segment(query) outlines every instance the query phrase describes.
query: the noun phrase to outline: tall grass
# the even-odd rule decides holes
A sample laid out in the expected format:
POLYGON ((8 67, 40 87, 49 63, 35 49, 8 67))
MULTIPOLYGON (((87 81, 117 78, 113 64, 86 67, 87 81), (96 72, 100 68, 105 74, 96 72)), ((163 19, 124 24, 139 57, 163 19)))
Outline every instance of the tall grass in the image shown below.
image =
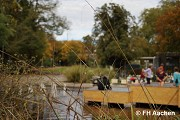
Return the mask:
POLYGON ((92 75, 91 74, 90 72, 89 74, 88 68, 84 67, 86 66, 81 66, 75 65, 77 66, 73 66, 69 67, 65 70, 64 70, 63 74, 66 76, 69 82, 77 82, 75 83, 84 82, 82 83, 87 82, 88 82, 88 81, 92 75))
POLYGON ((75 66, 71 66, 67 68, 63 71, 63 74, 68 78, 66 79, 70 82, 82 83, 80 82, 85 83, 92 82, 90 81, 92 77, 93 76, 106 76, 110 79, 114 77, 115 77, 115 72, 112 70, 111 72, 110 69, 106 68, 90 68, 83 65, 73 65, 75 66))
POLYGON ((1 95, 0 104, 0 118, 3 120, 17 120, 38 119, 42 119, 43 116, 44 102, 42 95, 41 88, 38 86, 32 84, 33 82, 34 81, 29 81, 26 79, 22 80, 22 76, 19 74, 27 74, 29 71, 29 67, 26 66, 23 62, 17 61, 12 64, 10 63, 1 63, 0 82, 0 97, 1 95))

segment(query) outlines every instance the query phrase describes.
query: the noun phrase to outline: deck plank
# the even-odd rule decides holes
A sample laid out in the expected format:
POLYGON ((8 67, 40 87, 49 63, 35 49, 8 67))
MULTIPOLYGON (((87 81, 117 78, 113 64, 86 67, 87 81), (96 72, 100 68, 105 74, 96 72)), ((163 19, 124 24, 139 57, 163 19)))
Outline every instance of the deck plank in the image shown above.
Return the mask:
POLYGON ((108 103, 127 104, 130 103, 145 103, 156 104, 169 105, 178 106, 180 109, 180 86, 178 87, 173 87, 173 85, 171 84, 165 84, 165 86, 163 87, 161 87, 157 84, 159 83, 153 83, 150 85, 142 85, 142 86, 138 84, 134 85, 124 86, 112 86, 112 90, 98 90, 97 86, 95 86, 89 89, 87 89, 83 91, 84 101, 86 102, 90 101, 108 103))

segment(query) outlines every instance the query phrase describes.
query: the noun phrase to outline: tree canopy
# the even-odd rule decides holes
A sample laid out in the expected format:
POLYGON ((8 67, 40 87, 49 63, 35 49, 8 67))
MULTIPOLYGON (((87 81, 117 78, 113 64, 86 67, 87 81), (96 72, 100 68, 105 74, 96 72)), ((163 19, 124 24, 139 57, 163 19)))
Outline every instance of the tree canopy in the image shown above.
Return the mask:
POLYGON ((180 22, 179 22, 180 17, 179 15, 180 11, 179 7, 180 5, 180 1, 178 0, 162 0, 159 5, 159 6, 155 8, 145 9, 141 15, 141 25, 140 30, 141 36, 145 38, 151 45, 152 47, 150 48, 154 49, 154 53, 149 55, 155 55, 155 52, 179 52, 180 40, 179 41, 180 36, 179 32, 180 22))
POLYGON ((62 51, 62 62, 64 62, 64 64, 72 65, 78 63, 85 62, 87 58, 87 55, 85 51, 85 47, 83 43, 80 41, 65 41, 63 42, 62 51))
POLYGON ((175 4, 164 11, 164 13, 157 19, 156 26, 157 35, 156 40, 156 46, 160 53, 161 52, 179 52, 180 48, 180 16, 180 1, 177 1, 176 4, 175 4))
POLYGON ((58 3, 50 0, 17 0, 19 1, 13 0, 1 0, 0 7, 0 29, 2 30, 0 34, 0 41, 1 50, 3 45, 4 47, 4 51, 8 52, 10 54, 18 54, 25 55, 29 58, 33 57, 33 56, 37 58, 37 60, 42 58, 43 55, 47 48, 48 44, 48 35, 51 34, 62 34, 64 29, 68 29, 68 25, 65 18, 55 15, 55 9, 58 3))
MULTIPOLYGON (((122 49, 125 53, 129 53, 127 52, 131 50, 129 48, 128 50, 129 36, 129 29, 131 26, 133 22, 133 18, 128 11, 125 10, 124 7, 114 3, 109 3, 111 4, 105 4, 100 8, 98 8, 95 14, 95 22, 93 30, 93 38, 94 36, 97 44, 97 53, 100 59, 102 65, 111 65, 114 63, 115 66, 119 66, 120 61, 123 59, 124 59, 124 54, 123 56, 122 49)), ((130 54, 126 54, 127 56, 125 57, 130 58, 131 55, 130 54)))
POLYGON ((36 57, 38 62, 41 58, 46 59, 53 59, 57 64, 60 60, 67 65, 80 63, 80 61, 92 64, 95 58, 103 65, 113 65, 118 67, 122 60, 123 62, 125 55, 128 60, 143 56, 154 56, 156 52, 179 52, 180 40, 180 35, 179 31, 180 23, 180 2, 177 0, 162 0, 157 7, 144 10, 141 15, 139 24, 136 23, 133 16, 121 5, 113 3, 105 4, 101 7, 95 10, 94 23, 92 35, 83 36, 83 41, 66 41, 60 42, 55 40, 53 34, 62 34, 64 30, 69 28, 66 18, 55 15, 55 9, 58 4, 56 1, 46 0, 1 0, 0 5, 0 49, 11 54, 19 54, 27 56, 27 58, 36 57))

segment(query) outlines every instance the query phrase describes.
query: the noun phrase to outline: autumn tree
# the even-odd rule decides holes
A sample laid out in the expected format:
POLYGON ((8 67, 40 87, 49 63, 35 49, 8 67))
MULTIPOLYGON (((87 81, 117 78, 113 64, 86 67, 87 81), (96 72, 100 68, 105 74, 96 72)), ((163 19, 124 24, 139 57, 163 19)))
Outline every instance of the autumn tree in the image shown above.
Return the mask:
POLYGON ((175 4, 167 9, 166 10, 157 20, 156 25, 157 36, 156 39, 157 51, 162 52, 179 52, 180 48, 180 16, 180 1, 176 1, 176 4, 175 4))
POLYGON ((179 22, 179 8, 178 10, 179 5, 179 1, 177 0, 161 0, 159 4, 160 5, 155 8, 145 9, 142 13, 140 17, 140 35, 143 39, 143 36, 147 42, 148 41, 149 44, 148 44, 150 48, 152 51, 149 55, 149 56, 153 55, 157 52, 178 51, 174 49, 176 48, 173 43, 176 41, 177 44, 175 45, 179 46, 178 40, 179 42, 178 34, 179 22))
POLYGON ((62 51, 62 63, 66 65, 72 65, 82 63, 82 62, 85 63, 87 59, 87 55, 85 53, 85 48, 82 42, 80 41, 75 41, 71 40, 73 41, 65 41, 63 42, 62 51))

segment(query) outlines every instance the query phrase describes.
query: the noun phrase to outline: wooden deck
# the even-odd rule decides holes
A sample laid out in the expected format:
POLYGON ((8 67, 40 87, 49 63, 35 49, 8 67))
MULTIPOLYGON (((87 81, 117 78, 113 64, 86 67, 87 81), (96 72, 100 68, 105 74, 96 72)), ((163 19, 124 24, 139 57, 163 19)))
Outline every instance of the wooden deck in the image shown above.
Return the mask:
POLYGON ((152 104, 169 105, 178 106, 180 109, 180 86, 178 87, 169 87, 149 86, 131 85, 128 87, 121 87, 113 86, 112 90, 108 90, 102 91, 97 89, 97 87, 92 87, 94 88, 88 89, 83 91, 84 100, 86 103, 88 102, 92 102, 111 103, 123 104, 134 103, 148 103, 152 104))
POLYGON ((129 91, 128 88, 114 88, 111 90, 105 90, 103 91, 97 90, 97 87, 94 87, 94 88, 86 90, 83 91, 83 94, 85 102, 92 101, 96 102, 111 103, 116 103, 125 104, 131 102, 131 98, 129 97, 133 96, 130 94, 133 93, 129 91), (119 92, 120 91, 122 92, 119 92))

